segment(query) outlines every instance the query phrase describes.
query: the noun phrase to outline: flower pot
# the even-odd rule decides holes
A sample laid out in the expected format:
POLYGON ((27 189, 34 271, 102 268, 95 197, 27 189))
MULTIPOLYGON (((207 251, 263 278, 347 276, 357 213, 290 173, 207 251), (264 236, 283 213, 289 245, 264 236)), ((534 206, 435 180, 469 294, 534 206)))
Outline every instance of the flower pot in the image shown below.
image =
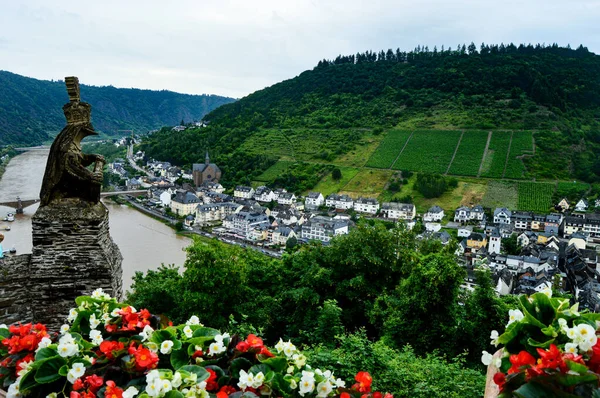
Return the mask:
POLYGON ((502 350, 498 350, 493 356, 492 363, 488 366, 486 378, 486 384, 485 389, 484 398, 496 398, 499 394, 499 388, 495 383, 493 379, 494 375, 500 370, 495 366, 496 359, 502 357, 502 350))

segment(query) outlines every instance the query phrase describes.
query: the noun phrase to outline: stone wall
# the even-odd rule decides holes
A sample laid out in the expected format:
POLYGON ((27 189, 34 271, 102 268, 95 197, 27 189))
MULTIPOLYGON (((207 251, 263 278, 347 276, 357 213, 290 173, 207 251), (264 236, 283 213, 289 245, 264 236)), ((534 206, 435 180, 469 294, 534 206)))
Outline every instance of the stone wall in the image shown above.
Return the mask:
POLYGON ((30 302, 30 282, 29 277, 31 258, 31 254, 26 254, 15 256, 6 256, 0 260, 0 324, 11 324, 21 322, 29 322, 32 318, 32 314, 30 302))

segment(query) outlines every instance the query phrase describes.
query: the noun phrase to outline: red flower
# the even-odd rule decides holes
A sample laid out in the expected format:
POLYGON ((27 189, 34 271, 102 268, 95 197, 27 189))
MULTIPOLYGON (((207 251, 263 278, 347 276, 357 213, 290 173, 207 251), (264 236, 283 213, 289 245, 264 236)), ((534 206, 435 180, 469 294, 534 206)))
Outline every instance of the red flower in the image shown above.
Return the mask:
POLYGON ((383 396, 381 392, 375 392, 372 394, 372 398, 382 398, 382 396, 383 396))
POLYGON ((268 357, 274 357, 274 355, 266 348, 268 347, 263 346, 260 352, 258 353, 268 357))
POLYGON ((99 347, 100 351, 106 358, 110 360, 114 359, 117 354, 118 357, 118 352, 124 350, 125 348, 123 343, 119 342, 104 340, 99 347))
POLYGON ((354 384, 352 388, 358 391, 359 392, 365 393, 369 393, 371 389, 372 379, 371 375, 367 372, 362 371, 357 373, 356 377, 355 375, 355 379, 358 383, 354 384))
POLYGON ((73 384, 73 390, 78 391, 83 389, 84 388, 84 384, 80 378, 78 380, 77 378, 73 384))
POLYGON ((81 394, 79 394, 79 393, 75 391, 71 391, 70 394, 69 398, 81 398, 81 394))
POLYGON ((140 371, 144 371, 154 369, 157 365, 159 361, 159 358, 157 354, 144 347, 141 344, 137 349, 133 346, 129 348, 129 354, 133 355, 135 359, 136 370, 140 371))
POLYGON ((196 359, 198 357, 202 357, 203 355, 203 351, 201 350, 197 350, 197 352, 196 350, 192 356, 192 359, 196 359))
POLYGON ((252 348, 258 348, 258 349, 262 348, 264 344, 262 339, 253 334, 249 334, 246 340, 247 344, 252 348))
POLYGON ((537 364, 538 369, 550 368, 552 369, 561 368, 565 366, 563 361, 562 354, 555 344, 551 344, 549 349, 545 350, 537 348, 538 355, 540 356, 540 363, 537 364))
POLYGON ((393 395, 389 393, 386 393, 384 396, 384 398, 393 398, 393 395))
POLYGON ((218 390, 219 386, 217 380, 217 376, 215 372, 211 369, 206 369, 209 373, 209 377, 206 381, 206 390, 210 392, 212 392, 218 390))
POLYGON ((236 345, 236 349, 241 352, 243 353, 247 352, 249 348, 249 344, 245 341, 241 341, 236 345))
POLYGON ((103 378, 97 375, 90 375, 85 378, 85 383, 89 386, 88 390, 93 393, 96 393, 98 389, 102 386, 104 382, 103 378))
POLYGON ((237 391, 233 386, 225 385, 226 386, 222 386, 219 391, 220 393, 224 393, 228 395, 229 395, 237 391))
POLYGON ((493 380, 495 384, 499 386, 500 391, 502 391, 504 387, 504 385, 506 381, 506 376, 505 374, 501 372, 497 372, 493 377, 493 380))
POLYGON ((521 371, 521 368, 525 366, 530 366, 535 365, 536 361, 532 355, 525 351, 521 351, 518 355, 511 355, 510 360, 512 367, 508 371, 509 374, 515 373, 521 371))
POLYGON ((114 381, 110 380, 106 382, 107 387, 104 394, 105 398, 122 398, 123 390, 117 387, 114 381))
POLYGON ((346 392, 342 392, 340 396, 340 398, 351 398, 350 394, 346 392))

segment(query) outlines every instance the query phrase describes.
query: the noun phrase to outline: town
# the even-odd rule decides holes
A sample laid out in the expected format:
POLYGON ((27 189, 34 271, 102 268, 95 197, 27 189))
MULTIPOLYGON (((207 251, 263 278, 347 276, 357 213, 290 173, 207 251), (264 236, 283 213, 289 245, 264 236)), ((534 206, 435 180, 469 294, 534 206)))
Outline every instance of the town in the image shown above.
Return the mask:
MULTIPOLYGON (((474 269, 483 265, 489 267, 494 277, 497 293, 501 295, 539 292, 552 287, 565 289, 569 286, 582 307, 596 311, 600 310, 600 285, 597 281, 597 245, 600 241, 600 214, 593 213, 594 208, 600 207, 599 199, 592 205, 583 198, 574 204, 563 198, 555 207, 555 213, 541 214, 504 208, 487 209, 479 205, 455 208, 453 213, 433 205, 426 213, 418 214, 413 203, 379 202, 373 198, 361 197, 354 199, 344 194, 332 194, 325 196, 319 192, 310 192, 303 197, 279 188, 242 186, 233 187, 233 194, 226 194, 227 189, 220 184, 221 170, 206 153, 205 163, 194 164, 191 170, 186 171, 168 162, 146 161, 142 177, 128 178, 124 160, 118 160, 108 166, 110 171, 125 178, 127 189, 148 188, 148 197, 135 198, 135 206, 150 213, 174 221, 179 220, 182 229, 209 237, 217 237, 225 242, 257 249, 266 254, 278 257, 287 248, 317 240, 326 245, 335 236, 348 233, 360 217, 394 223, 415 231, 418 238, 439 240, 443 245, 455 244, 457 259, 467 268, 468 276, 463 286, 471 290, 475 284, 474 269)), ((130 165, 143 164, 144 152, 130 153, 130 165)))

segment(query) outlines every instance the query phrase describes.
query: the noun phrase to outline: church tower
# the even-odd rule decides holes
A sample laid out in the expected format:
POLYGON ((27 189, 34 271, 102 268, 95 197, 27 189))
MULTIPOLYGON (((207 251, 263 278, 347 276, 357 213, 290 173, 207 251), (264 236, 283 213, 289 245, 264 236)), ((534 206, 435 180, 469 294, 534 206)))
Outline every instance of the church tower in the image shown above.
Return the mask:
POLYGON ((488 251, 490 254, 497 253, 495 254, 500 254, 501 250, 501 237, 496 228, 490 235, 488 251))

